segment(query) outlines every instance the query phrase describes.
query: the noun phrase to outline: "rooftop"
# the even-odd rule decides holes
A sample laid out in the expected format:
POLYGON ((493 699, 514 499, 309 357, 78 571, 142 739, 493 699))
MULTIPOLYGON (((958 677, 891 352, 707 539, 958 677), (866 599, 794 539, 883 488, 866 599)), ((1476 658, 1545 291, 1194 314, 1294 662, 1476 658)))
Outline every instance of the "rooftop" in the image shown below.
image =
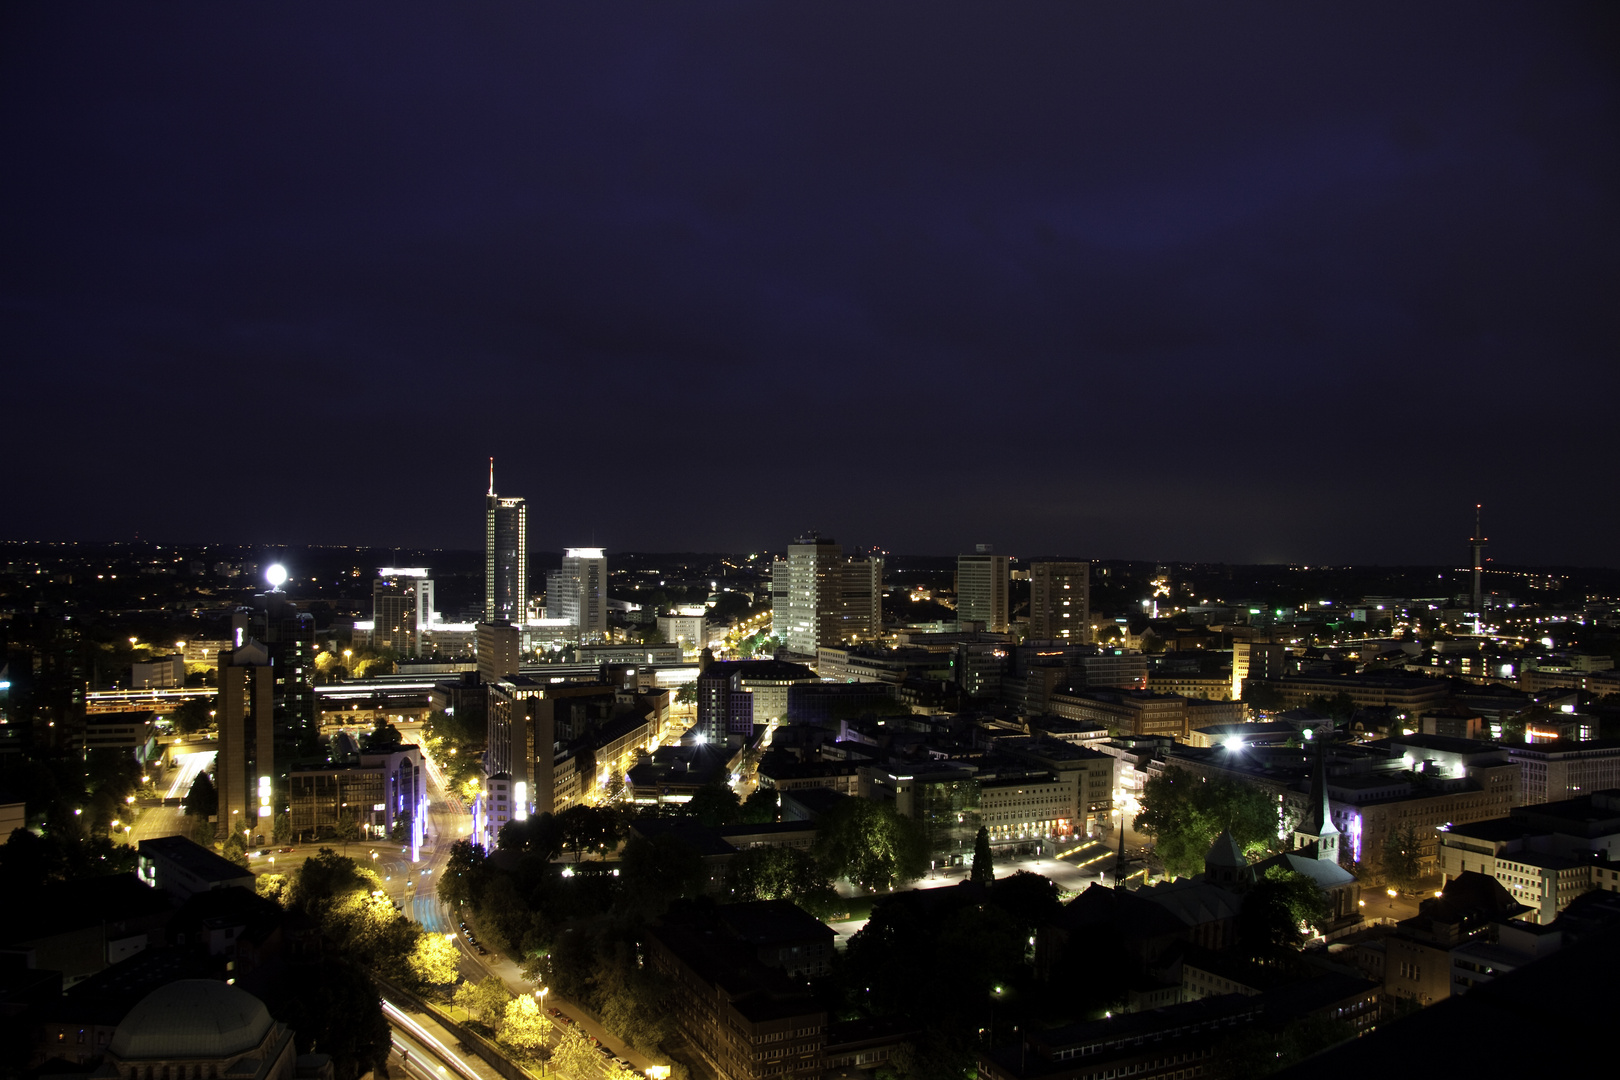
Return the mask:
POLYGON ((215 883, 235 882, 252 876, 251 871, 235 864, 182 836, 168 836, 141 840, 138 849, 140 856, 158 858, 169 862, 202 880, 215 883))

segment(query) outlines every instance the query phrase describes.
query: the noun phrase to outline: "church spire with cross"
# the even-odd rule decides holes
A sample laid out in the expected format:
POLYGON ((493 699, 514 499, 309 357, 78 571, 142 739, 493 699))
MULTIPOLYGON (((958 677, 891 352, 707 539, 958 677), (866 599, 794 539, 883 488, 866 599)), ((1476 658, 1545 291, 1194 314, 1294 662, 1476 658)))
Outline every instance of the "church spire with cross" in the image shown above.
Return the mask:
POLYGON ((1293 846, 1296 851, 1314 845, 1316 860, 1337 863, 1341 834, 1332 821, 1327 787, 1326 760, 1327 745, 1331 739, 1333 728, 1330 720, 1321 727, 1306 731, 1306 736, 1314 746, 1315 757, 1307 812, 1293 832, 1293 846))

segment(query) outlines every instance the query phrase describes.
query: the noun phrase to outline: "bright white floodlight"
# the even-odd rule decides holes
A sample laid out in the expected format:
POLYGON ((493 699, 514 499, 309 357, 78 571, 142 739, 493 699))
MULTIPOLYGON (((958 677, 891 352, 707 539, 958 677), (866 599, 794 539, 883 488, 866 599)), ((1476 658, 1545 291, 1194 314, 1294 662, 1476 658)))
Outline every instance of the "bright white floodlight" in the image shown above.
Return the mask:
POLYGON ((272 589, 279 589, 281 585, 285 583, 288 578, 287 570, 280 563, 270 565, 265 572, 265 578, 272 589))

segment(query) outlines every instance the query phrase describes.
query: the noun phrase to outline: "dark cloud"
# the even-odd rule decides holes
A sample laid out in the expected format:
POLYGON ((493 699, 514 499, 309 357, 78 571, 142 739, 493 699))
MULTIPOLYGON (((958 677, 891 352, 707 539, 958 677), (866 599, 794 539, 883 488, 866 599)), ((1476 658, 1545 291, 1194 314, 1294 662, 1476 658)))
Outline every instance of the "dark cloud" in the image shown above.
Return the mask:
POLYGON ((1613 19, 1601 7, 1456 5, 1105 8, 737 5, 622 7, 211 6, 96 10, 13 6, 0 29, 0 346, 7 358, 0 438, 13 494, 8 535, 275 539, 476 546, 484 456, 499 456, 501 487, 537 501, 536 547, 593 539, 619 548, 766 547, 810 526, 897 549, 946 551, 985 538, 1013 550, 1191 558, 1395 561, 1453 559, 1475 500, 1488 502, 1502 560, 1613 563, 1611 407, 1616 385, 1620 157, 1613 19), (237 485, 244 472, 275 477, 269 499, 237 485), (155 499, 153 476, 169 476, 180 499, 155 499))

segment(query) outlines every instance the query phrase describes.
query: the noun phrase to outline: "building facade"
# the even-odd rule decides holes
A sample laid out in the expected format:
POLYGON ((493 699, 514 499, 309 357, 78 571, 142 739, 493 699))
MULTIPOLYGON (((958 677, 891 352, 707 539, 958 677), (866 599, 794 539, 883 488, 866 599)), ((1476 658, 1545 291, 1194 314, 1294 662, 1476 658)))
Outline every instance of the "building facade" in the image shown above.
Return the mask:
POLYGON ((372 645, 389 648, 402 657, 419 657, 423 655, 423 635, 432 622, 433 583, 426 568, 405 568, 379 567, 378 577, 373 583, 373 620, 372 645))
POLYGON ((773 631, 782 637, 790 653, 814 657, 820 648, 868 639, 881 632, 882 558, 846 559, 838 542, 812 533, 797 539, 789 546, 787 558, 775 560, 772 567, 773 631))
POLYGON ((547 619, 570 620, 576 628, 577 640, 584 642, 600 642, 607 636, 607 562, 604 549, 598 548, 566 548, 560 570, 547 575, 546 614, 547 619))
POLYGON ((1037 641, 1046 640, 1090 643, 1093 639, 1090 627, 1089 586, 1090 562, 1041 561, 1030 564, 1030 638, 1037 641))
POLYGON ((222 840, 233 832, 240 835, 271 831, 271 796, 274 773, 274 671, 267 646, 251 640, 240 647, 219 655, 218 748, 215 781, 218 794, 218 826, 215 834, 222 840))
POLYGON ((957 611, 958 623, 970 622, 981 623, 983 629, 994 632, 1006 632, 1009 624, 1009 561, 1008 556, 983 553, 958 555, 957 564, 957 611))

